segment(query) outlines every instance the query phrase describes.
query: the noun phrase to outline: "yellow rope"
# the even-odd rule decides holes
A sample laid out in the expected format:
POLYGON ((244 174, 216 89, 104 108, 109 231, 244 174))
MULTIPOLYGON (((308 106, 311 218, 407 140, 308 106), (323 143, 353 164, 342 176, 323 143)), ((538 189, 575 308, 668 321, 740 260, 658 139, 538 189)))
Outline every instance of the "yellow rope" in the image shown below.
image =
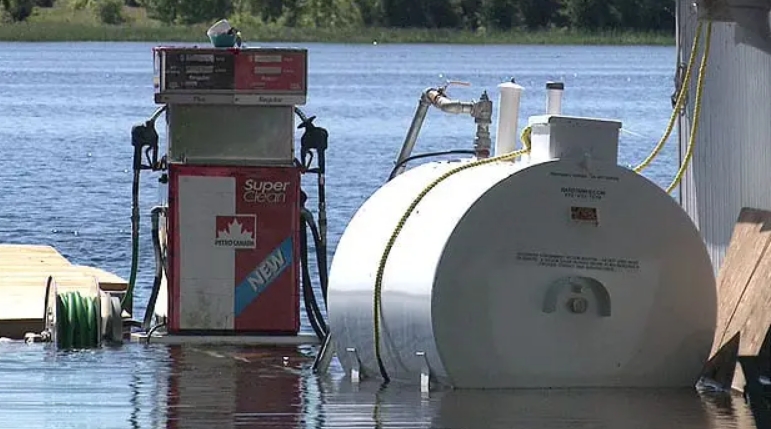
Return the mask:
POLYGON ((705 43, 704 53, 701 60, 697 81, 696 96, 694 106, 693 120, 691 126, 690 133, 685 156, 675 177, 667 189, 667 194, 673 191, 679 184, 688 166, 693 154, 697 132, 699 125, 703 88, 711 41, 712 26, 712 22, 708 22, 705 43))
POLYGON ((645 168, 654 160, 668 140, 674 128, 675 123, 678 116, 683 107, 690 82, 694 63, 695 63, 696 55, 701 37, 703 21, 700 21, 697 26, 696 32, 689 57, 688 63, 682 84, 666 129, 663 135, 648 157, 632 170, 638 173, 645 168))
POLYGON ((528 126, 522 131, 521 138, 524 148, 511 153, 476 161, 456 167, 446 172, 433 181, 423 189, 413 201, 399 221, 387 243, 379 263, 375 281, 373 315, 375 353, 382 376, 387 382, 388 376, 382 363, 380 341, 381 298, 382 294, 382 284, 385 266, 388 258, 397 238, 401 232, 409 217, 425 196, 440 183, 455 174, 468 169, 479 166, 494 163, 500 161, 511 161, 529 152, 530 146, 531 127, 528 126))

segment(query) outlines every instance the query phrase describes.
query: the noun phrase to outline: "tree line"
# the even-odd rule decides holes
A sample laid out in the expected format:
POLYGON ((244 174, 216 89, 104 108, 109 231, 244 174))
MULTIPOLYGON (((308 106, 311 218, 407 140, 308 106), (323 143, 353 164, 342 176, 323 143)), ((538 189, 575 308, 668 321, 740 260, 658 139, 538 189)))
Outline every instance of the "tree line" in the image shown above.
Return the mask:
POLYGON ((227 17, 252 23, 271 23, 293 27, 333 28, 350 27, 434 28, 472 30, 493 30, 570 28, 582 30, 623 30, 673 32, 675 0, 0 0, 6 12, 21 8, 26 13, 32 6, 49 7, 55 2, 90 3, 94 4, 123 2, 125 6, 146 8, 149 16, 165 23, 183 25, 212 22, 223 17, 227 17))
POLYGON ((326 27, 357 26, 409 28, 443 28, 473 30, 484 29, 507 30, 522 28, 530 30, 567 27, 585 30, 608 30, 617 29, 647 31, 673 31, 675 0, 136 0, 156 18, 165 22, 192 23, 207 22, 222 16, 244 15, 254 17, 263 22, 275 22, 290 26, 326 27))

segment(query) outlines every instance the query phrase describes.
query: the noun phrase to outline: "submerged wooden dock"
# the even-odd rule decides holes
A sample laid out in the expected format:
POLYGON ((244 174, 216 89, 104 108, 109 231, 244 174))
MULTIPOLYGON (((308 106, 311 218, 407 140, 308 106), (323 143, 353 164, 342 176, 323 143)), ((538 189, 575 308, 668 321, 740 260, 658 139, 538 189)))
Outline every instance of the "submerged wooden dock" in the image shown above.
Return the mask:
POLYGON ((771 211, 761 210, 745 207, 741 211, 734 228, 724 263, 718 277, 718 317, 714 342, 709 361, 705 367, 704 374, 725 389, 745 390, 746 385, 757 380, 747 380, 742 367, 736 363, 743 358, 749 363, 749 358, 761 364, 757 371, 759 375, 767 376, 771 365, 771 211))
POLYGON ((27 332, 40 333, 43 328, 43 322, 46 285, 49 276, 53 277, 59 291, 77 291, 83 294, 93 294, 96 290, 121 293, 127 290, 128 282, 116 275, 94 267, 74 265, 51 246, 41 245, 24 245, 0 244, 0 337, 22 339, 27 332))

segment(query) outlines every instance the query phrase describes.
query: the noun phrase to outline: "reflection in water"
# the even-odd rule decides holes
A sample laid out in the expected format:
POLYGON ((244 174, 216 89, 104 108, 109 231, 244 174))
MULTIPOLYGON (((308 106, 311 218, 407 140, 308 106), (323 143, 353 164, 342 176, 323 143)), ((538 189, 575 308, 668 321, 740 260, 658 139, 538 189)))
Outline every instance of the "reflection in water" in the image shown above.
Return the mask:
POLYGON ((413 389, 393 388, 379 389, 378 385, 363 383, 357 391, 347 381, 341 380, 335 393, 326 397, 325 409, 330 423, 327 427, 422 428, 464 429, 479 428, 541 428, 545 429, 590 428, 666 428, 693 429, 718 428, 755 429, 751 416, 745 408, 734 415, 722 408, 731 405, 730 395, 703 396, 692 390, 622 390, 618 389, 534 390, 507 391, 503 390, 475 391, 452 391, 432 392, 427 400, 413 389))
POLYGON ((537 429, 600 428, 756 429, 751 413, 740 397, 723 394, 699 394, 692 390, 603 390, 435 391, 423 396, 416 387, 393 384, 384 388, 370 380, 353 386, 335 365, 331 374, 320 379, 310 371, 315 350, 311 348, 263 348, 147 345, 127 344, 118 348, 76 352, 58 352, 41 344, 0 343, 0 428, 275 428, 425 428, 466 429, 531 428, 537 429))
POLYGON ((393 384, 385 388, 372 380, 353 385, 337 370, 331 375, 320 379, 309 372, 313 350, 221 348, 212 349, 188 347, 171 351, 171 361, 168 427, 207 427, 336 428, 534 428, 551 429, 574 428, 644 428, 675 427, 682 429, 755 429, 751 415, 742 402, 726 394, 700 394, 693 389, 665 390, 584 389, 463 391, 441 390, 422 395, 416 387, 393 384))
POLYGON ((264 348, 260 349, 224 348, 172 347, 170 351, 171 365, 169 379, 167 428, 227 428, 244 427, 289 428, 299 427, 304 413, 302 372, 294 369, 310 359, 294 348, 264 348))

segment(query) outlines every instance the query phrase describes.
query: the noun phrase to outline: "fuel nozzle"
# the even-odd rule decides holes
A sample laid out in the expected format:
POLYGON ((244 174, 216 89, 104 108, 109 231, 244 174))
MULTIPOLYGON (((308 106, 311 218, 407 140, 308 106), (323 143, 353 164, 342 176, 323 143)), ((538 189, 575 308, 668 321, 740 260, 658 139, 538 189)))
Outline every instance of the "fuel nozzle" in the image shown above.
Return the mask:
POLYGON ((131 133, 132 146, 134 146, 134 170, 140 170, 147 169, 154 170, 158 169, 159 164, 158 157, 159 137, 154 125, 155 120, 149 120, 144 123, 133 126, 131 133), (148 164, 143 164, 142 156, 143 150, 148 164))
POLYGON ((301 124, 298 126, 298 130, 304 128, 305 132, 301 138, 301 155, 303 166, 307 171, 312 171, 321 174, 325 174, 325 151, 328 146, 328 134, 327 130, 314 124, 315 116, 311 116, 302 120, 301 124), (312 150, 315 150, 318 155, 317 169, 309 169, 312 158, 312 150))

